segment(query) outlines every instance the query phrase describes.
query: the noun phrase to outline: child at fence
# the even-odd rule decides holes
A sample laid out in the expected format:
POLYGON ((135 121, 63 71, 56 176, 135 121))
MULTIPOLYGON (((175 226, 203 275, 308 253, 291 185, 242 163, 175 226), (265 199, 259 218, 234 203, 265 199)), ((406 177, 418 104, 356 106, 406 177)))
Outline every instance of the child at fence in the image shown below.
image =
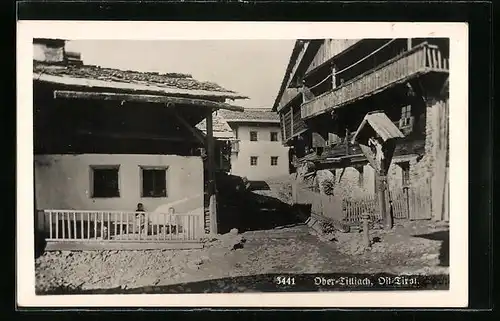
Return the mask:
POLYGON ((139 233, 144 233, 144 231, 146 227, 145 212, 144 207, 142 203, 138 203, 137 205, 137 209, 135 211, 135 219, 136 229, 137 229, 139 233))
POLYGON ((167 229, 168 233, 172 233, 173 234, 177 233, 177 229, 176 225, 177 221, 176 220, 175 209, 172 207, 170 207, 168 213, 168 217, 167 219, 168 225, 167 229))

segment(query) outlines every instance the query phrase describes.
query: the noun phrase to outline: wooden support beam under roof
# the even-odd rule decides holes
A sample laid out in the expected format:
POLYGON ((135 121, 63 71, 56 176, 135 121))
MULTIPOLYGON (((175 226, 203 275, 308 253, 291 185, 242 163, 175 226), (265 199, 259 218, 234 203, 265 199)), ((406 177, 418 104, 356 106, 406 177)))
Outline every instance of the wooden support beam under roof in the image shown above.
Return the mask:
POLYGON ((197 128, 193 126, 180 115, 175 109, 171 109, 172 113, 177 120, 187 129, 189 130, 198 141, 205 145, 206 143, 205 137, 203 135, 197 128))
POLYGON ((225 103, 202 99, 181 97, 176 97, 156 95, 121 93, 99 92, 73 91, 61 90, 54 90, 54 99, 79 99, 98 100, 136 102, 149 103, 166 104, 189 105, 214 109, 224 109, 241 112, 245 110, 243 107, 232 105, 225 103))

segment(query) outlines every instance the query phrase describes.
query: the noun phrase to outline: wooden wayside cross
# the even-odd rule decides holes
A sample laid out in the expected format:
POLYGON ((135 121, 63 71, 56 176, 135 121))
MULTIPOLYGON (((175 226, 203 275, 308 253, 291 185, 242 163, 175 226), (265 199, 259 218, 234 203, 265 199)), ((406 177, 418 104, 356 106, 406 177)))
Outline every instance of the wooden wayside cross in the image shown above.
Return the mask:
POLYGON ((375 111, 367 114, 361 123, 352 139, 353 144, 358 143, 363 153, 375 171, 378 182, 378 195, 379 211, 384 222, 384 226, 389 229, 393 227, 393 218, 390 211, 387 208, 386 203, 388 187, 387 180, 387 175, 393 156, 397 139, 405 137, 401 132, 387 116, 383 111, 375 111))

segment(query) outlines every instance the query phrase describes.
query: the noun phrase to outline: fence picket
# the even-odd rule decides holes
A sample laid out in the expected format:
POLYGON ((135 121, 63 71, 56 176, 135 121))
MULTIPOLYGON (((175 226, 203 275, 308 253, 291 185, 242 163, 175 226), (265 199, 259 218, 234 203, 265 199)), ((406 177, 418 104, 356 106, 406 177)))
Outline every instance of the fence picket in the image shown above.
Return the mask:
POLYGON ((53 239, 52 238, 53 236, 52 231, 53 233, 52 220, 52 214, 53 213, 49 212, 49 238, 53 239))
POLYGON ((80 234, 81 232, 80 239, 83 240, 84 238, 84 224, 83 213, 80 213, 80 234))
POLYGON ((65 217, 64 213, 61 212, 61 224, 62 239, 65 239, 65 233, 66 235, 65 230, 66 228, 65 223, 66 225, 65 221, 65 217))
POLYGON ((167 232, 167 214, 162 213, 161 216, 162 214, 163 220, 163 240, 166 240, 167 236, 166 238, 167 232))
POLYGON ((73 212, 73 234, 74 232, 73 237, 75 239, 77 239, 77 231, 76 216, 76 212, 73 212))
POLYGON ((56 233, 55 238, 58 239, 59 237, 59 214, 57 211, 53 214, 55 214, 56 223, 55 226, 55 230, 56 228, 55 235, 56 233))
POLYGON ((116 237, 118 233, 118 213, 115 212, 114 215, 114 236, 116 239, 116 237))
POLYGON ((70 213, 68 212, 65 213, 67 217, 67 227, 68 231, 67 236, 68 239, 71 239, 71 220, 70 213))

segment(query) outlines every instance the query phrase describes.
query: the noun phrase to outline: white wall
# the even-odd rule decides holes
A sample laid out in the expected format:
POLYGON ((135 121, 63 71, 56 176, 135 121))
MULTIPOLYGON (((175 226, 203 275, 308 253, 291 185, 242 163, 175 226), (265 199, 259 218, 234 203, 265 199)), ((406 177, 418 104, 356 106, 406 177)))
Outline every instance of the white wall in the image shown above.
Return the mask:
POLYGON ((174 155, 116 155, 94 154, 84 154, 80 155, 51 155, 35 156, 35 180, 37 209, 109 210, 135 211, 138 202, 143 203, 146 211, 155 211, 159 206, 187 198, 190 200, 181 202, 174 206, 177 213, 195 213, 203 215, 203 165, 200 157, 186 157, 174 155), (91 198, 91 179, 90 170, 91 165, 120 165, 119 176, 120 197, 112 198, 91 198), (141 179, 140 166, 167 166, 167 197, 157 198, 141 197, 141 179))
POLYGON ((232 168, 231 173, 239 176, 246 177, 251 180, 263 180, 267 178, 288 175, 288 148, 282 145, 280 129, 279 124, 267 124, 264 126, 255 126, 241 125, 233 128, 237 132, 237 136, 239 140, 239 153, 233 154, 231 164, 232 168), (250 131, 258 131, 258 141, 250 141, 250 131), (257 166, 250 166, 250 156, 258 156, 258 161, 257 166), (270 140, 270 132, 278 132, 278 141, 275 142, 270 140), (278 166, 271 166, 271 156, 278 156, 278 166))

